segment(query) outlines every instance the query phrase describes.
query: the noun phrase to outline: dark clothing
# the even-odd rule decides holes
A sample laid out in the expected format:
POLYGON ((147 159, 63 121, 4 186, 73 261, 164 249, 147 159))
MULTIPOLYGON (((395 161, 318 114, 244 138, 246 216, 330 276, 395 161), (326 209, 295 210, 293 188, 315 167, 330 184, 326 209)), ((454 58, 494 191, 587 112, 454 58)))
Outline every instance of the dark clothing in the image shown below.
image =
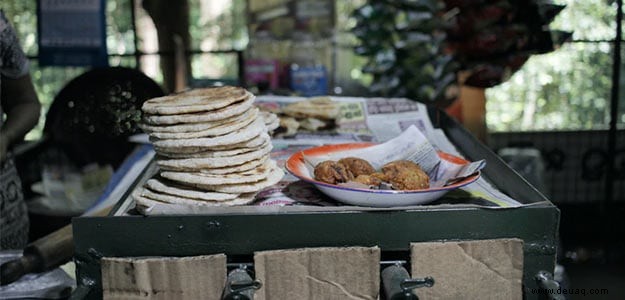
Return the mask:
MULTIPOLYGON (((6 160, 0 163, 0 250, 5 249, 20 249, 26 246, 28 238, 28 232, 29 224, 26 205, 23 198, 21 183, 13 161, 10 154, 6 160)), ((9 78, 18 78, 28 73, 28 61, 19 44, 15 31, 6 18, 4 12, 0 11, 0 89, 2 77, 9 78)), ((4 120, 1 103, 0 104, 0 129, 4 120)))

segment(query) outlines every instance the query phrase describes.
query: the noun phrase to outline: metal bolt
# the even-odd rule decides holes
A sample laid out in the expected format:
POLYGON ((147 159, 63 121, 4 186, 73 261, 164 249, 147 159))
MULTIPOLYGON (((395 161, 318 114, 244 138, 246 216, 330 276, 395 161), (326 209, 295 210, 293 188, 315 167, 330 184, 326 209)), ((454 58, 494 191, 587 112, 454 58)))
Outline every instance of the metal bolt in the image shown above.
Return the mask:
POLYGON ((206 227, 211 228, 217 228, 221 226, 221 225, 219 221, 209 221, 206 223, 206 227))

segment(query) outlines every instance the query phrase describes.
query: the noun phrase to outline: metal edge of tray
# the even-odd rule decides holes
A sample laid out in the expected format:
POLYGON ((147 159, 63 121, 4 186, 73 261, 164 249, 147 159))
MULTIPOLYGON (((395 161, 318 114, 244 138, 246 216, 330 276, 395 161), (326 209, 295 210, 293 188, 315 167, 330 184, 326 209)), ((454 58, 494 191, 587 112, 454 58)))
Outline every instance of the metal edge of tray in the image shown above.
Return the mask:
POLYGON ((458 150, 471 160, 487 159, 487 163, 482 173, 487 179, 503 192, 522 203, 527 204, 531 202, 545 202, 547 206, 553 206, 546 197, 511 168, 497 155, 489 148, 477 139, 473 137, 471 133, 441 110, 430 108, 429 113, 431 120, 435 127, 443 129, 450 140, 457 145, 462 145, 458 150))

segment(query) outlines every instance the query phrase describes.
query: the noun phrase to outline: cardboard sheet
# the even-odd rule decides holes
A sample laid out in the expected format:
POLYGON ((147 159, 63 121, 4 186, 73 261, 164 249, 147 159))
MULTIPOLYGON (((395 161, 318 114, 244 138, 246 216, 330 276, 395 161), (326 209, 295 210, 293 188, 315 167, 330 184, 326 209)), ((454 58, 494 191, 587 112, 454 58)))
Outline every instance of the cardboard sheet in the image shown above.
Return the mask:
POLYGON ((104 299, 220 299, 226 280, 226 256, 222 254, 217 255, 186 257, 127 258, 102 258, 102 275, 103 295, 104 299))
POLYGON ((413 278, 433 277, 435 281, 434 286, 429 288, 420 288, 414 290, 420 299, 522 299, 523 253, 523 241, 519 239, 497 239, 489 240, 415 243, 411 243, 411 274, 413 278))
POLYGON ((276 299, 377 299, 379 294, 380 276, 380 249, 376 247, 369 248, 361 247, 351 247, 347 248, 314 248, 257 252, 254 257, 256 274, 256 278, 262 282, 263 286, 255 294, 256 300, 276 299))

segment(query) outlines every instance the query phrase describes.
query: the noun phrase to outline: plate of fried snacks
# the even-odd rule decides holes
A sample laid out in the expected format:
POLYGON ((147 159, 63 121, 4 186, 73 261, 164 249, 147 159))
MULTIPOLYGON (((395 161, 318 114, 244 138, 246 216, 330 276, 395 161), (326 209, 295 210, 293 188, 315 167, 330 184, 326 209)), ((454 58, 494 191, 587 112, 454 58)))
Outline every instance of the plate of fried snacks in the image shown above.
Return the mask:
POLYGON ((286 161, 286 169, 299 179, 313 184, 323 193, 340 202, 351 205, 375 207, 389 207, 418 205, 434 201, 450 191, 472 183, 480 177, 480 171, 485 165, 484 161, 471 162, 463 158, 437 150, 430 145, 420 131, 413 126, 394 139, 382 144, 366 143, 351 143, 326 145, 310 148, 294 154, 286 161))

